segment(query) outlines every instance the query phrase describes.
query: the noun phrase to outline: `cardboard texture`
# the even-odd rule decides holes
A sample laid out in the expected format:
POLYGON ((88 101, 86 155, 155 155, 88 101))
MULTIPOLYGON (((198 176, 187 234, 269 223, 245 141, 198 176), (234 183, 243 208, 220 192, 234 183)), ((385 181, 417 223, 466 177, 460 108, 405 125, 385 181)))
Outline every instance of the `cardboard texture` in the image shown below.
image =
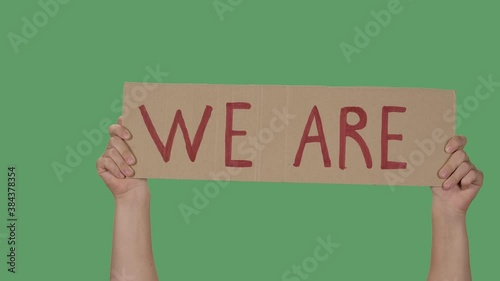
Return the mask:
POLYGON ((136 178, 194 179, 198 180, 332 183, 345 184, 403 185, 441 185, 442 181, 436 174, 448 157, 443 148, 450 137, 455 136, 455 92, 450 90, 369 87, 288 86, 124 83, 124 95, 123 124, 131 131, 133 138, 127 142, 138 161, 134 168, 136 178), (175 123, 175 135, 170 131, 175 123))

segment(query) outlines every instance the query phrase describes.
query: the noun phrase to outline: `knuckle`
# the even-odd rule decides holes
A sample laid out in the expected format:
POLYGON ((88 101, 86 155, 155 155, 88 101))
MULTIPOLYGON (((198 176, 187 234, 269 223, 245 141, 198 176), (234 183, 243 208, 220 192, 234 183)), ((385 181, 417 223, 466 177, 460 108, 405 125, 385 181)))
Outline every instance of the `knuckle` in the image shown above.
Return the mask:
POLYGON ((121 146, 122 140, 120 137, 115 135, 116 136, 114 136, 110 139, 112 147, 117 148, 119 148, 121 146))
POLYGON ((119 155, 119 153, 115 147, 111 147, 109 150, 109 154, 111 157, 115 157, 119 155))
POLYGON ((127 150, 125 150, 122 155, 125 160, 127 160, 127 158, 133 158, 133 156, 131 152, 127 150))
POLYGON ((461 185, 463 186, 467 186, 471 184, 473 180, 472 179, 472 178, 465 177, 467 178, 463 178, 461 181, 461 185))
POLYGON ((109 134, 112 134, 115 129, 116 125, 117 124, 113 124, 109 126, 108 129, 109 134))
POLYGON ((479 174, 476 170, 472 170, 471 173, 473 179, 478 178, 479 174))
POLYGON ((121 163, 120 163, 119 167, 121 171, 125 171, 128 167, 128 165, 123 162, 121 163))
POLYGON ((470 161, 470 159, 467 153, 463 150, 462 149, 464 160, 465 161, 466 161, 470 163, 469 159, 470 161))
POLYGON ((116 144, 120 139, 121 138, 116 135, 113 135, 110 139, 113 144, 116 144))
POLYGON ((457 183, 461 180, 461 176, 456 173, 455 172, 451 178, 452 182, 456 184, 457 183))
POLYGON ((476 180, 478 175, 476 171, 472 170, 469 175, 465 180, 468 182, 466 183, 471 183, 475 181, 476 180))
POLYGON ((443 170, 447 171, 448 175, 454 171, 453 166, 451 164, 447 163, 443 168, 443 170))
POLYGON ((106 167, 108 167, 112 166, 112 162, 113 163, 111 159, 107 157, 103 159, 103 161, 106 167))
POLYGON ((122 130, 122 126, 121 126, 117 124, 113 124, 108 127, 108 130, 111 136, 115 136, 119 135, 122 130))
POLYGON ((126 174, 127 168, 128 166, 122 163, 122 165, 121 163, 119 167, 118 167, 120 171, 122 174, 126 174))
POLYGON ((468 159, 468 157, 464 150, 459 150, 457 151, 456 152, 457 156, 460 161, 463 162, 467 161, 468 159))
POLYGON ((473 168, 474 170, 474 166, 471 162, 467 161, 468 162, 464 162, 464 165, 467 170, 471 170, 474 171, 473 168))
POLYGON ((102 156, 102 158, 107 157, 109 155, 110 149, 112 147, 107 147, 104 152, 102 156))
POLYGON ((466 136, 460 136, 461 140, 464 145, 467 144, 467 143, 468 140, 466 136))
POLYGON ((113 147, 112 146, 108 146, 110 147, 107 147, 103 155, 103 156, 107 157, 105 156, 109 156, 113 147))

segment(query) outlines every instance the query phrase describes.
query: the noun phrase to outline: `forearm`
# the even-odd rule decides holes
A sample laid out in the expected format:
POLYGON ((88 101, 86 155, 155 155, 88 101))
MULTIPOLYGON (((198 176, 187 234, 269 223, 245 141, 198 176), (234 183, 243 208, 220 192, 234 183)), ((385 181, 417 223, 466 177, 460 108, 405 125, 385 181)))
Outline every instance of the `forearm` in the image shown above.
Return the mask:
POLYGON ((431 263, 429 272, 428 281, 471 281, 471 273, 469 255, 469 247, 466 226, 466 221, 465 214, 451 214, 442 209, 434 203, 432 213, 432 242, 431 263))
POLYGON ((150 203, 149 192, 146 193, 136 194, 127 198, 122 198, 116 199, 114 228, 112 249, 111 272, 111 280, 140 280, 149 281, 158 280, 153 257, 151 238, 150 217, 150 203))

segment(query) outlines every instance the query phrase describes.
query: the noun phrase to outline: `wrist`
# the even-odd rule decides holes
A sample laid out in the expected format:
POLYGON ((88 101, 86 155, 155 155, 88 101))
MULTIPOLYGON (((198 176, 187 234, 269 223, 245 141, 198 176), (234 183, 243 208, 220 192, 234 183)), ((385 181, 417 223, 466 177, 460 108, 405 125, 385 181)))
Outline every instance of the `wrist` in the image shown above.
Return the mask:
POLYGON ((452 222, 460 223, 465 222, 466 216, 466 212, 467 211, 456 208, 447 205, 440 201, 439 199, 433 198, 432 205, 432 215, 433 219, 442 218, 447 221, 452 222))
POLYGON ((139 187, 132 188, 126 192, 114 196, 116 205, 134 205, 149 204, 150 200, 150 195, 149 188, 146 186, 137 186, 139 187))

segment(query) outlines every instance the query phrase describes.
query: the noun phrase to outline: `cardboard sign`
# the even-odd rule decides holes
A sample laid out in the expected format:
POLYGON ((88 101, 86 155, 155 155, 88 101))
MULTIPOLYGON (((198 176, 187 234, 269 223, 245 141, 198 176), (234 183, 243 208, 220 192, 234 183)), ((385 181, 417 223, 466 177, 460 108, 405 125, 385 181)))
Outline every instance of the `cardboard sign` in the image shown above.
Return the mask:
POLYGON ((439 185, 443 182, 438 178, 437 173, 449 156, 444 151, 445 144, 454 135, 455 115, 455 92, 450 90, 368 87, 280 86, 258 85, 213 85, 124 83, 123 123, 131 132, 133 137, 128 143, 137 160, 135 177, 150 178, 193 179, 227 181, 303 182, 324 183, 392 185, 439 185))

